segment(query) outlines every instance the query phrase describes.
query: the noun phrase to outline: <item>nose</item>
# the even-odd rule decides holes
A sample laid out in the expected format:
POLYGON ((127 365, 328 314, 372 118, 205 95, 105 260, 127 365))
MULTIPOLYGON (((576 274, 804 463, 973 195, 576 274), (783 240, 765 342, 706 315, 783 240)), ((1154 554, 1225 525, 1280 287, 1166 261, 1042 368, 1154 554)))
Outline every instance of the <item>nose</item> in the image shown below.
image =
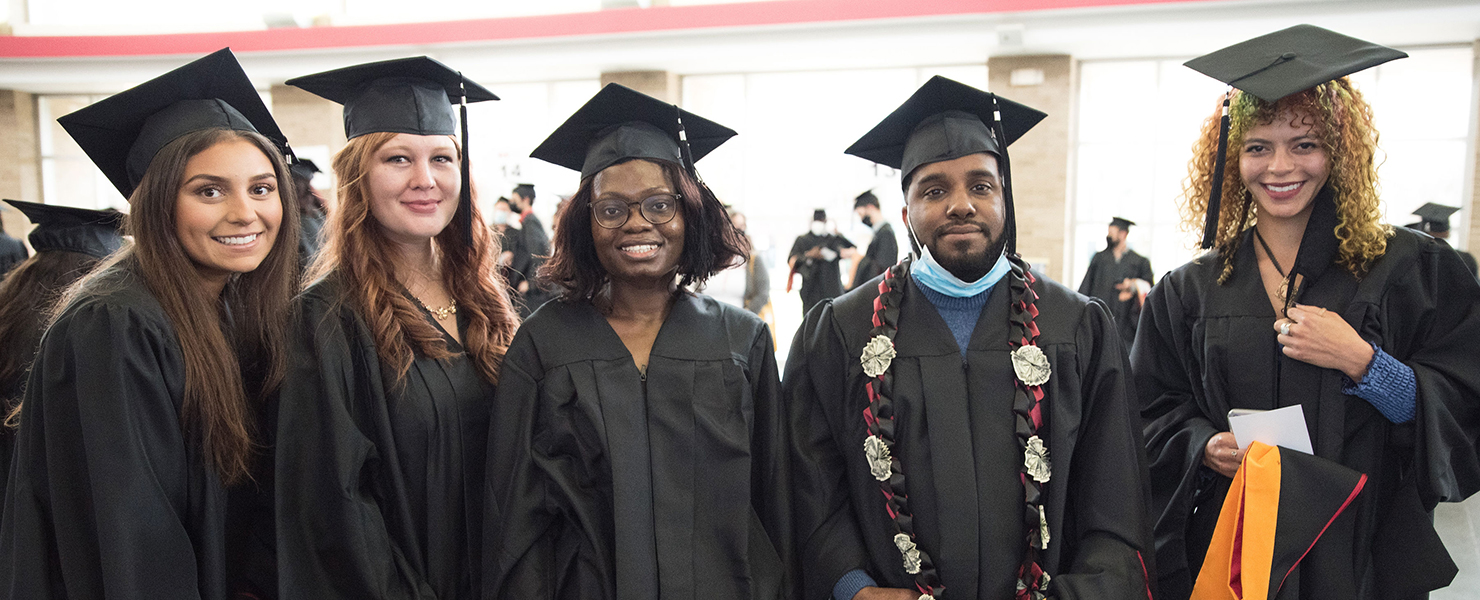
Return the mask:
POLYGON ((629 214, 626 221, 620 229, 625 232, 639 232, 654 228, 654 227, 641 212, 640 205, 628 205, 629 214))
POLYGON ((429 161, 420 160, 413 163, 408 184, 413 189, 422 190, 435 188, 437 184, 436 180, 432 172, 432 166, 429 161))
POLYGON ((1276 148, 1274 152, 1268 168, 1271 173, 1288 173, 1294 170, 1294 161, 1292 156, 1286 148, 1276 148))
POLYGON ((957 219, 968 219, 974 216, 977 211, 976 207, 971 200, 970 194, 963 190, 953 191, 947 201, 946 210, 949 217, 957 219))
POLYGON ((257 213, 247 193, 243 192, 231 194, 224 204, 225 214, 225 220, 233 224, 240 225, 251 224, 257 220, 257 213))

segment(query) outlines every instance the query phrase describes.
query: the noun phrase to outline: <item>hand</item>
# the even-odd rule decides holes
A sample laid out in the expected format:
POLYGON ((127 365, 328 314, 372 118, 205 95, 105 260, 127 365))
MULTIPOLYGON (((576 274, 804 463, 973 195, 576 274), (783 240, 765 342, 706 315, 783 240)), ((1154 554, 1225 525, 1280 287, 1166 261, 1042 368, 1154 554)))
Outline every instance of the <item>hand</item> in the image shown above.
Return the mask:
POLYGON ((1204 465, 1225 476, 1231 478, 1236 474, 1244 454, 1243 450, 1239 448, 1232 432, 1220 432, 1208 440, 1202 462, 1204 465))
POLYGON ((853 598, 853 600, 918 600, 921 595, 918 591, 914 590, 894 588, 864 587, 853 598))
POLYGON ((1320 367, 1340 370, 1354 381, 1361 381, 1373 356, 1373 349, 1344 319, 1324 308, 1298 304, 1287 311, 1287 317, 1276 321, 1273 326, 1279 334, 1277 338, 1286 356, 1320 367))
POLYGON ((1143 305, 1145 296, 1149 291, 1151 287, 1150 282, 1136 278, 1127 278, 1115 285, 1115 289, 1119 290, 1118 300, 1122 302, 1128 301, 1134 296, 1137 300, 1137 306, 1143 305))
POLYGON ((819 259, 823 258, 822 252, 822 248, 820 246, 816 246, 805 252, 804 256, 811 259, 819 259))

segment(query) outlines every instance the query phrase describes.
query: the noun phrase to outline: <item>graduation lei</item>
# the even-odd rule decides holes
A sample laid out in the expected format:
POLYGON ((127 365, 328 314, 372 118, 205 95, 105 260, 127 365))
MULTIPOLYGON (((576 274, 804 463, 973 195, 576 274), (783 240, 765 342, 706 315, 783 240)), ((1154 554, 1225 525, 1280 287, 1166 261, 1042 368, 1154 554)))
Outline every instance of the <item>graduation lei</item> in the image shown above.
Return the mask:
MULTIPOLYGON (((899 307, 911 260, 907 257, 884 273, 874 305, 871 336, 860 357, 864 372, 870 378, 866 385, 868 403, 863 415, 869 431, 863 447, 872 476, 879 481, 886 500, 886 509, 895 527, 894 544, 899 549, 906 572, 912 575, 921 600, 936 600, 945 591, 931 556, 917 544, 903 466, 894 452, 896 446, 891 363, 896 354, 892 344, 898 330, 899 307)), ((1010 309, 1012 361, 1016 377, 1013 407, 1016 434, 1025 458, 1019 475, 1024 489, 1025 556, 1017 574, 1016 600, 1040 600, 1046 597, 1050 578, 1038 563, 1039 552, 1046 549, 1051 537, 1043 503, 1044 485, 1050 480, 1051 470, 1047 448, 1038 433, 1043 426, 1044 383, 1049 380, 1051 369, 1046 356, 1036 344, 1038 337, 1036 295, 1031 286, 1036 280, 1020 257, 1009 253, 1011 265, 1010 287, 1013 295, 1010 309)))

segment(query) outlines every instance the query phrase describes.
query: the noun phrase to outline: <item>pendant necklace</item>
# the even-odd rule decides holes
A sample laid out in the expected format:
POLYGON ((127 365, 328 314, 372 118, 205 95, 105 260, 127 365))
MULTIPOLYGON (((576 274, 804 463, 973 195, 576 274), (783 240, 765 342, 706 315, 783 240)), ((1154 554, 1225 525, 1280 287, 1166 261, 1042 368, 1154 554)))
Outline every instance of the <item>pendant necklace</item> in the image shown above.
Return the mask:
POLYGON ((1287 274, 1278 261, 1269 246, 1260 233, 1256 226, 1254 234, 1270 261, 1282 279, 1275 293, 1276 299, 1287 308, 1289 308, 1288 293, 1291 275, 1287 274))
POLYGON ((457 305, 455 300, 451 300, 449 305, 439 308, 430 306, 417 297, 418 302, 421 302, 424 308, 438 320, 445 320, 453 316, 457 313, 457 305))

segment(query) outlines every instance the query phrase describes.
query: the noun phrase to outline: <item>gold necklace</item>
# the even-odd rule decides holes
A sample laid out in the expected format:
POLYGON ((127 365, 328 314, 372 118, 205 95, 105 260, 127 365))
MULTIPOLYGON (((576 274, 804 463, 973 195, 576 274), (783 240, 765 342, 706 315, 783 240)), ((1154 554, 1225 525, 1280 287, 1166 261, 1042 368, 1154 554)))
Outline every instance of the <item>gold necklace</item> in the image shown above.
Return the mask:
POLYGON ((455 300, 451 300, 449 305, 441 308, 435 308, 418 299, 418 301, 422 303, 423 307, 439 321, 447 319, 457 313, 457 305, 455 300))
POLYGON ((1289 307, 1288 294, 1292 274, 1287 274, 1273 254, 1269 246, 1256 227, 1254 234, 1272 265, 1283 278, 1275 292, 1276 299, 1287 308, 1289 307))

